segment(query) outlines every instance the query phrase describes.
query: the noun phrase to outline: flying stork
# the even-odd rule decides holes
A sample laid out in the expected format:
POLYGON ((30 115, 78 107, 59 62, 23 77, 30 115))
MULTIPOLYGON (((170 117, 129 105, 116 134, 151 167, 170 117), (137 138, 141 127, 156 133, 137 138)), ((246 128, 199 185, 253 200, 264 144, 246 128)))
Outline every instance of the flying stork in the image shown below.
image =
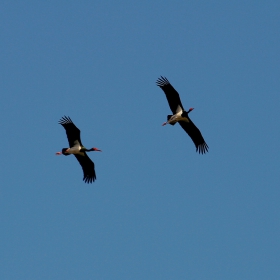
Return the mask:
POLYGON ((91 183, 95 181, 96 177, 95 168, 94 169, 94 164, 91 159, 90 159, 86 153, 87 152, 96 151, 100 151, 101 153, 101 150, 94 148, 88 149, 83 146, 80 137, 80 131, 75 125, 69 117, 64 116, 60 119, 59 124, 60 124, 65 128, 70 148, 63 148, 61 152, 57 152, 56 155, 63 155, 67 156, 71 154, 75 154, 74 155, 79 162, 83 170, 84 176, 83 180, 87 183, 91 183))
POLYGON ((156 82, 157 86, 158 86, 163 90, 165 94, 171 110, 173 115, 167 115, 167 122, 163 123, 163 126, 167 124, 176 125, 177 121, 190 137, 194 143, 196 147, 196 151, 202 154, 208 152, 208 146, 205 141, 200 131, 194 124, 191 120, 188 115, 194 108, 191 108, 187 111, 185 111, 181 102, 180 97, 178 93, 169 82, 166 77, 161 76, 156 82))

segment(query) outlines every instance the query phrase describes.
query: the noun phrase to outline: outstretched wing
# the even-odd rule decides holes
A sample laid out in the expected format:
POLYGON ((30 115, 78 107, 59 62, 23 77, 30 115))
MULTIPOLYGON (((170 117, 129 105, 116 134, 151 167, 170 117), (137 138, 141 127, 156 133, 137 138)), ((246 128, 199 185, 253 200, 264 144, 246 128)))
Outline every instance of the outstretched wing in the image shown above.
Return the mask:
POLYGON ((189 122, 182 121, 178 121, 181 126, 187 133, 190 137, 194 143, 196 147, 196 151, 203 154, 207 152, 208 152, 208 146, 205 141, 200 131, 188 117, 189 122))
POLYGON ((80 137, 80 131, 75 125, 69 117, 68 117, 65 116, 60 119, 59 124, 60 124, 65 128, 69 144, 69 147, 73 147, 75 144, 75 142, 77 139, 82 147, 82 145, 80 137))
POLYGON ((174 115, 175 114, 179 104, 183 111, 184 109, 181 102, 180 97, 178 93, 173 87, 167 79, 168 78, 164 77, 161 76, 156 82, 157 86, 159 86, 164 92, 168 101, 170 108, 174 115))
POLYGON ((84 153, 84 156, 78 154, 74 154, 76 158, 79 162, 82 167, 84 175, 83 181, 84 179, 85 183, 91 183, 95 181, 96 177, 95 168, 94 169, 94 164, 91 159, 90 159, 86 153, 84 153))

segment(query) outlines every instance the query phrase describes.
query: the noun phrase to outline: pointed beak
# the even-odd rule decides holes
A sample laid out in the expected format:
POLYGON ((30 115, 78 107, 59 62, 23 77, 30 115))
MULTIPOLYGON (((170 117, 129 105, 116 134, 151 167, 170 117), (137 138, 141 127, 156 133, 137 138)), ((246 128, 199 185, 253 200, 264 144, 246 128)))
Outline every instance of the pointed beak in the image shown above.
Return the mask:
POLYGON ((168 123, 166 122, 165 122, 161 125, 164 126, 168 123))
POLYGON ((57 152, 56 155, 61 155, 62 153, 61 152, 57 152))
POLYGON ((96 151, 103 152, 97 148, 93 148, 94 151, 96 151))

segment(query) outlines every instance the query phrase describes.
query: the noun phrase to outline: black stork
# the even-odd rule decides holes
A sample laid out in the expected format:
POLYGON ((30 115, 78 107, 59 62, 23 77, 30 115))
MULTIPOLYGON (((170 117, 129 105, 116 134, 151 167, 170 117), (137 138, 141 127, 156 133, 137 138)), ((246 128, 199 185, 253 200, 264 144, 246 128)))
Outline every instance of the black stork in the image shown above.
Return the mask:
POLYGON ((75 154, 74 155, 79 162, 82 167, 84 175, 84 176, 83 180, 87 183, 91 183, 95 181, 96 177, 95 168, 94 169, 94 164, 91 159, 90 159, 86 153, 86 152, 95 151, 100 151, 101 153, 101 150, 94 148, 88 149, 83 146, 80 137, 80 131, 75 125, 69 117, 64 116, 60 119, 59 124, 60 124, 65 128, 70 148, 64 148, 63 147, 62 152, 57 152, 56 155, 63 155, 67 156, 71 154, 75 154))
POLYGON ((205 141, 200 131, 194 124, 191 120, 188 115, 194 108, 191 108, 187 111, 185 111, 181 102, 180 97, 178 93, 169 82, 166 77, 161 76, 156 82, 157 86, 158 86, 163 90, 165 94, 171 110, 173 115, 167 115, 167 122, 163 123, 163 126, 167 124, 176 125, 177 121, 190 137, 194 143, 196 147, 196 151, 202 154, 208 152, 208 146, 205 141))

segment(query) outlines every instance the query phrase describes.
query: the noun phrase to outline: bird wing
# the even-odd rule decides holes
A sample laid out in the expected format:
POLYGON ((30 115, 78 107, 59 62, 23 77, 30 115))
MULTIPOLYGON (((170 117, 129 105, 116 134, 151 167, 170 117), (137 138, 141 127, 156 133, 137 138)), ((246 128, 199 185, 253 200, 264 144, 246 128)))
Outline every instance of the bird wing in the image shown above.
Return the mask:
POLYGON ((76 143, 77 139, 82 147, 83 146, 81 142, 80 135, 80 131, 75 125, 69 117, 68 117, 65 116, 60 119, 59 124, 60 124, 65 128, 69 144, 69 147, 73 147, 77 142, 76 143))
POLYGON ((181 102, 180 97, 178 93, 173 87, 167 79, 168 78, 164 77, 161 76, 156 82, 157 86, 159 86, 164 92, 168 101, 170 108, 174 115, 176 112, 179 105, 183 110, 184 110, 183 106, 181 102))
POLYGON ((84 179, 85 183, 91 183, 95 181, 96 177, 95 168, 94 169, 94 164, 91 159, 90 159, 86 153, 83 154, 85 155, 74 154, 76 158, 79 162, 83 170, 84 176, 83 181, 84 179))
POLYGON ((189 122, 182 121, 178 121, 181 126, 187 133, 190 137, 194 143, 196 147, 196 151, 203 154, 207 152, 208 152, 208 146, 205 141, 200 131, 188 117, 189 122))

